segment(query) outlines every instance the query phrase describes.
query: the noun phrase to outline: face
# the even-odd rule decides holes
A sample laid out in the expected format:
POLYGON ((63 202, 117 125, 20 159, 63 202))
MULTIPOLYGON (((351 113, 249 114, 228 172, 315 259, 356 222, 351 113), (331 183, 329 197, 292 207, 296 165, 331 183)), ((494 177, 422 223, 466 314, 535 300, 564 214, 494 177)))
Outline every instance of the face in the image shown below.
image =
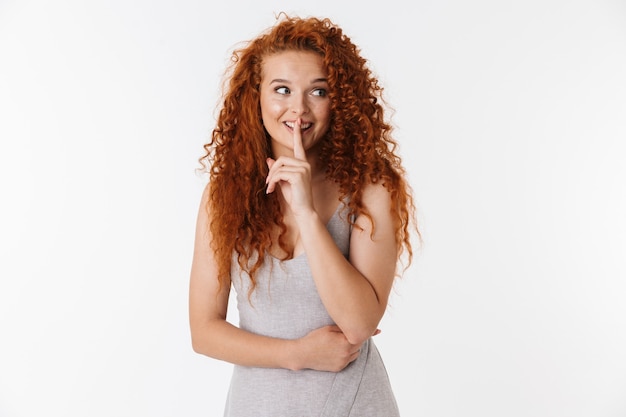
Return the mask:
POLYGON ((260 90, 260 103, 263 122, 265 127, 271 138, 273 152, 275 157, 293 154, 293 131, 296 119, 300 118, 302 122, 301 127, 303 146, 306 151, 313 150, 327 132, 329 126, 330 110, 330 101, 327 94, 329 88, 326 77, 326 73, 322 65, 322 58, 313 52, 291 51, 285 51, 265 57, 262 64, 262 76, 260 90))

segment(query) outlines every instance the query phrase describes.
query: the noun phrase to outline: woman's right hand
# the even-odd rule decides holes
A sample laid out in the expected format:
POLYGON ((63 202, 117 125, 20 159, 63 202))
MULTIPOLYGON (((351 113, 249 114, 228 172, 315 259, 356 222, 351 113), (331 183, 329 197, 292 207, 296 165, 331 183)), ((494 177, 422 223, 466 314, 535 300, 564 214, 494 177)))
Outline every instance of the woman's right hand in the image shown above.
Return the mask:
MULTIPOLYGON (((294 341, 296 346, 295 353, 295 369, 312 369, 322 371, 338 372, 345 368, 348 364, 357 359, 360 353, 361 344, 357 345, 350 344, 345 336, 339 327, 335 325, 330 325, 313 330, 305 336, 294 341)), ((379 334, 378 330, 375 334, 379 334)))

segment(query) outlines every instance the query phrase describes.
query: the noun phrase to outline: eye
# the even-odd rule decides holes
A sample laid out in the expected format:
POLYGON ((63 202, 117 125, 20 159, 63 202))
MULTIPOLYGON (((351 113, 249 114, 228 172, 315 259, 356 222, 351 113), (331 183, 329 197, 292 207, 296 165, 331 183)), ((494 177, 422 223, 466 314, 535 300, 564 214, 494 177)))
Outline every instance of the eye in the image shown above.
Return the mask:
POLYGON ((289 88, 284 86, 281 86, 274 89, 276 90, 273 90, 279 94, 289 94, 290 92, 289 88))
POLYGON ((327 90, 322 88, 317 88, 312 91, 312 95, 316 96, 325 97, 327 94, 327 90))

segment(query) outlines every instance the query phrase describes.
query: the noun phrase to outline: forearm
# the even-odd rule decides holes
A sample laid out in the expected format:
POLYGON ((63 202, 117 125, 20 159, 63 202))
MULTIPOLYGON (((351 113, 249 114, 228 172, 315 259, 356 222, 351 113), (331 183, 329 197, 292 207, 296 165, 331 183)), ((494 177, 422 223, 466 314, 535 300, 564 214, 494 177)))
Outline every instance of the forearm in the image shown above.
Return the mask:
POLYGON ((301 236, 314 280, 321 299, 330 316, 341 329, 351 343, 359 343, 371 336, 376 329, 386 307, 386 296, 382 301, 366 277, 357 270, 345 257, 338 248, 325 226, 315 212, 298 221, 301 236))
POLYGON ((192 344, 195 352, 220 360, 243 366, 273 368, 298 369, 302 367, 298 360, 299 356, 296 351, 297 341, 262 336, 246 331, 235 326, 225 320, 216 319, 196 325, 192 325, 192 344))

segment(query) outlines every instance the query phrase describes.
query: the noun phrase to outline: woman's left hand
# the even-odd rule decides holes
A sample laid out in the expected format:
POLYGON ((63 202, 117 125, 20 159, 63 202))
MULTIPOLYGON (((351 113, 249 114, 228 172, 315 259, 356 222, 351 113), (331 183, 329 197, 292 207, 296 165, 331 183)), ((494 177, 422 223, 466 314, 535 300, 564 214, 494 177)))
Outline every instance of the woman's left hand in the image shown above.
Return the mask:
POLYGON ((266 191, 268 194, 274 192, 278 186, 285 200, 288 204, 296 217, 307 213, 313 210, 313 201, 311 187, 311 169, 310 165, 307 161, 305 152, 302 141, 301 127, 301 119, 297 119, 294 127, 293 142, 293 157, 282 156, 275 160, 268 158, 267 163, 269 168, 269 172, 266 181, 267 186, 266 191))

